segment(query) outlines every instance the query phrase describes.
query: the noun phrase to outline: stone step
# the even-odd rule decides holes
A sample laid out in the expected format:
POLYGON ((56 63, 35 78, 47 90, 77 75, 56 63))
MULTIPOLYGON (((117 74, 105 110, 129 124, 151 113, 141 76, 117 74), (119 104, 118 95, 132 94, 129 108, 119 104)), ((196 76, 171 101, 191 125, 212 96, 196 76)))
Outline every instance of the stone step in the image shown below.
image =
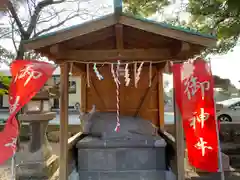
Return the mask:
POLYGON ((240 167, 240 154, 238 155, 229 155, 230 163, 231 167, 233 167, 235 169, 239 169, 240 167))
POLYGON ((45 162, 35 162, 21 163, 16 166, 16 171, 17 173, 16 180, 47 180, 52 177, 59 167, 59 160, 58 156, 54 155, 53 155, 45 162))
POLYGON ((150 170, 146 171, 140 170, 142 171, 122 171, 118 172, 114 171, 79 171, 79 180, 176 180, 176 178, 174 174, 172 172, 168 171, 162 171, 150 170))
MULTIPOLYGON (((198 173, 198 176, 194 176, 188 179, 191 180, 221 180, 221 174, 219 173, 198 173)), ((239 180, 240 174, 239 172, 233 171, 235 172, 227 171, 229 172, 224 172, 225 180, 239 180)))
POLYGON ((232 143, 223 143, 222 142, 221 147, 222 152, 226 153, 228 155, 232 155, 236 154, 234 155, 240 154, 240 144, 232 143))
POLYGON ((161 170, 165 170, 167 169, 166 165, 165 148, 105 148, 107 149, 101 148, 96 148, 94 149, 78 149, 78 171, 115 171, 138 170, 149 170, 154 169, 161 170))

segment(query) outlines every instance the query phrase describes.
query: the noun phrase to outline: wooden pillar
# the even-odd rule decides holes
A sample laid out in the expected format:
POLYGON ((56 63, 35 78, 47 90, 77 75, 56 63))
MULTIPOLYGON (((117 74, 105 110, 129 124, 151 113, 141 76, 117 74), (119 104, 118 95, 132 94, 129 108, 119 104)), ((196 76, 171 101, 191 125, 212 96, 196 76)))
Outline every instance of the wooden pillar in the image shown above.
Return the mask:
POLYGON ((184 133, 182 123, 181 113, 180 112, 179 108, 176 103, 175 95, 175 91, 173 88, 174 96, 174 117, 175 131, 176 149, 176 153, 177 171, 177 180, 185 180, 185 167, 184 162, 185 150, 184 133))
POLYGON ((69 91, 68 83, 69 81, 69 73, 68 75, 69 69, 69 65, 68 63, 64 63, 61 67, 60 84, 60 172, 59 170, 60 174, 59 173, 60 180, 68 180, 68 115, 69 91))
POLYGON ((157 71, 158 75, 158 104, 159 112, 158 110, 159 114, 159 124, 161 129, 165 128, 164 127, 165 122, 164 121, 164 96, 163 81, 163 71, 160 67, 157 71))

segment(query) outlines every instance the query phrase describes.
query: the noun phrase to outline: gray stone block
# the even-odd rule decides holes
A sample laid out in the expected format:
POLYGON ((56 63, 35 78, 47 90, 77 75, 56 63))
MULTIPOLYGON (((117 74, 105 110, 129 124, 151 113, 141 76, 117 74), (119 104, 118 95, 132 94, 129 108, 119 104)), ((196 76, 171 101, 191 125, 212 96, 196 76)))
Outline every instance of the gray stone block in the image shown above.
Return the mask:
POLYGON ((156 167, 156 151, 149 148, 143 149, 134 149, 130 148, 132 149, 118 149, 117 154, 117 170, 142 170, 155 169, 156 167))
POLYGON ((80 171, 79 174, 79 180, 176 180, 176 177, 172 172, 168 171, 156 171, 152 170, 146 171, 140 170, 142 171, 122 171, 118 172, 110 171, 101 172, 85 171, 80 171))
POLYGON ((116 149, 82 149, 78 150, 78 169, 81 170, 97 171, 98 170, 116 170, 116 149))
POLYGON ((147 147, 151 148, 156 147, 161 147, 165 148, 166 147, 166 143, 165 140, 158 136, 147 136, 137 135, 133 135, 131 136, 127 136, 123 138, 105 139, 101 139, 87 136, 77 143, 76 147, 79 149, 88 148, 88 149, 93 148, 122 148, 120 147, 127 148, 138 148, 142 147, 147 148, 147 147))
POLYGON ((156 151, 156 160, 155 158, 156 164, 156 169, 159 170, 166 170, 167 168, 167 162, 166 164, 167 160, 166 158, 167 154, 165 153, 167 153, 165 148, 157 148, 156 151))
POLYGON ((140 118, 134 118, 125 116, 121 116, 121 130, 117 134, 114 130, 116 124, 115 120, 116 114, 110 113, 96 113, 93 117, 93 125, 90 131, 90 135, 94 136, 95 133, 104 135, 101 138, 88 136, 79 141, 76 146, 78 149, 78 166, 79 180, 146 180, 174 180, 172 179, 166 179, 168 173, 165 172, 167 168, 166 165, 166 144, 165 140, 158 136, 153 136, 153 126, 147 121, 140 118))
POLYGON ((86 171, 77 172, 79 173, 79 180, 99 180, 100 178, 100 172, 94 172, 86 171))
POLYGON ((140 180, 140 176, 139 172, 101 172, 100 175, 100 180, 140 180))
POLYGON ((144 170, 155 169, 166 170, 165 149, 161 148, 110 148, 106 149, 78 149, 78 167, 79 171, 84 170, 94 171, 103 170, 101 171, 110 170, 118 171, 127 170, 144 170))
POLYGON ((118 149, 117 153, 116 156, 117 154, 116 160, 117 158, 117 170, 121 171, 124 170, 144 170, 157 169, 166 170, 165 156, 164 158, 163 155, 164 153, 165 155, 164 149, 150 148, 139 148, 137 149, 133 148, 129 148, 127 149, 118 149))

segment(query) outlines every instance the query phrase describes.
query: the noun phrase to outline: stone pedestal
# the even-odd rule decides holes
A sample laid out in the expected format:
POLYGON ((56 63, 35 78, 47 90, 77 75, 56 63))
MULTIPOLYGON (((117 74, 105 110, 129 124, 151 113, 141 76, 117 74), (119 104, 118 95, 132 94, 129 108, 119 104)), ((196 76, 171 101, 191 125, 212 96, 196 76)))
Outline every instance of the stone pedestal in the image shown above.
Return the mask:
POLYGON ((168 171, 166 160, 166 144, 165 140, 158 136, 153 135, 155 129, 153 127, 149 122, 138 117, 135 118, 127 116, 121 116, 120 119, 121 125, 120 132, 115 133, 114 129, 116 125, 116 113, 95 113, 92 118, 92 125, 90 129, 91 134, 85 137, 78 142, 76 146, 78 150, 78 168, 79 180, 118 180, 122 179, 127 180, 170 180, 175 179, 173 174, 168 171), (100 137, 93 137, 93 135, 100 135, 100 137))
POLYGON ((78 149, 78 166, 79 180, 100 180, 117 180, 121 179, 130 180, 140 179, 155 180, 166 180, 165 173, 167 172, 166 159, 166 154, 165 150, 166 142, 160 137, 148 137, 142 136, 142 139, 121 139, 103 140, 96 138, 86 137, 79 141, 76 146, 78 149))
POLYGON ((47 139, 46 132, 49 121, 56 117, 56 113, 52 112, 47 113, 35 114, 26 114, 20 115, 19 119, 24 122, 28 122, 31 130, 31 139, 28 146, 28 150, 24 150, 22 153, 28 154, 27 158, 20 160, 21 162, 17 164, 16 173, 16 180, 43 180, 48 180, 53 174, 59 166, 58 157, 52 154, 52 149, 47 139))

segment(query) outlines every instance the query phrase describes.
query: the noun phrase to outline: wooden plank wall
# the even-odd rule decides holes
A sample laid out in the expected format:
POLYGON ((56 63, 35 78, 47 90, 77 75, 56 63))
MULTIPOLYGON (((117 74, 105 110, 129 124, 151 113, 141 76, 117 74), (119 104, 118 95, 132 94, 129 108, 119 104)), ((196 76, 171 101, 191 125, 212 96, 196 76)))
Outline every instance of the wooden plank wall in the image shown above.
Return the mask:
MULTIPOLYGON (((162 70, 157 70, 156 66, 152 68, 152 85, 153 86, 149 87, 149 66, 144 66, 140 76, 140 80, 136 89, 134 86, 133 64, 130 67, 130 75, 131 81, 128 87, 125 86, 124 76, 120 77, 121 84, 120 87, 120 114, 123 115, 136 116, 140 116, 147 120, 151 120, 155 125, 164 124, 164 107, 162 77, 162 70)), ((82 78, 81 88, 82 98, 82 103, 84 107, 85 105, 87 112, 91 109, 93 104, 95 104, 97 111, 106 112, 116 112, 116 86, 111 73, 111 69, 110 65, 105 65, 103 66, 99 66, 98 71, 103 75, 104 79, 103 81, 98 80, 95 74, 92 70, 92 68, 90 65, 90 87, 87 87, 86 73, 82 78), (87 97, 83 98, 84 94, 87 97)))

